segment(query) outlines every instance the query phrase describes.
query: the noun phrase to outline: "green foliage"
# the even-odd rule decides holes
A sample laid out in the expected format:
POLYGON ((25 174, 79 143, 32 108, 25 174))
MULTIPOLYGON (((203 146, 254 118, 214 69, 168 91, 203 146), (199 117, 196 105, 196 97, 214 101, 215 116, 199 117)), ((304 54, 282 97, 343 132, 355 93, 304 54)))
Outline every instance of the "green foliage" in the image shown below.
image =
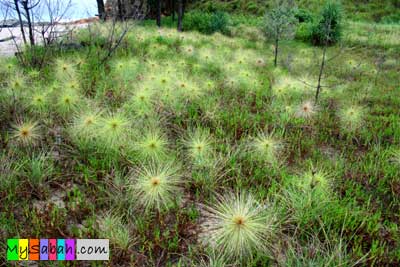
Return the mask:
POLYGON ((261 17, 257 17, 244 14, 233 14, 229 17, 231 17, 231 22, 232 26, 242 25, 249 26, 253 26, 257 27, 262 25, 261 24, 263 23, 263 18, 261 17))
POLYGON ((295 37, 298 41, 299 40, 306 42, 309 42, 311 39, 312 31, 314 26, 312 22, 307 22, 309 23, 303 23, 299 24, 296 30, 295 37))
POLYGON ((35 189, 40 190, 39 188, 42 187, 47 180, 50 179, 54 171, 52 160, 48 156, 44 154, 39 155, 34 157, 23 164, 23 173, 30 183, 30 186, 35 189))
POLYGON ((298 10, 297 8, 294 15, 300 24, 301 23, 308 22, 312 22, 314 19, 314 17, 311 11, 306 9, 300 8, 298 10))
POLYGON ((274 65, 276 68, 277 64, 279 47, 279 41, 286 39, 291 39, 294 33, 294 29, 297 21, 294 15, 294 3, 284 0, 280 1, 277 1, 273 9, 267 12, 265 16, 264 31, 266 37, 274 43, 275 50, 274 53, 274 65))
POLYGON ((230 19, 227 13, 221 12, 220 11, 218 12, 213 13, 210 19, 210 31, 213 32, 220 32, 224 34, 229 34, 229 32, 228 27, 230 23, 230 19))
POLYGON ((304 9, 299 9, 296 13, 296 17, 300 23, 296 30, 296 34, 295 35, 296 39, 307 42, 310 42, 315 45, 325 45, 323 44, 331 45, 336 43, 341 40, 342 36, 343 26, 342 24, 343 14, 342 8, 340 4, 336 2, 328 2, 322 9, 320 15, 314 18, 314 16, 308 11, 304 9))
POLYGON ((380 22, 387 24, 400 24, 400 12, 398 12, 396 13, 384 16, 381 18, 380 22))
POLYGON ((268 39, 269 37, 272 41, 291 38, 294 32, 296 21, 294 10, 294 6, 290 3, 286 1, 281 1, 272 9, 267 11, 265 16, 264 27, 264 32, 268 39))
POLYGON ((195 1, 192 5, 193 9, 198 9, 207 12, 213 12, 220 11, 239 14, 247 14, 256 15, 260 16, 264 14, 266 9, 265 5, 265 1, 261 0, 242 0, 224 1, 206 0, 201 1, 195 1))
POLYGON ((340 4, 336 2, 328 2, 323 8, 321 12, 319 21, 315 23, 311 29, 311 40, 313 44, 318 45, 323 45, 327 44, 329 45, 337 43, 341 39, 342 35, 342 21, 343 13, 342 8, 340 4))
POLYGON ((30 46, 25 48, 23 52, 24 53, 20 53, 19 58, 20 64, 22 64, 26 66, 27 67, 36 68, 40 68, 48 62, 49 62, 52 56, 53 51, 52 47, 34 46, 30 46))
MULTIPOLYGON (((394 12, 399 8, 398 0, 389 0, 385 1, 379 0, 370 0, 366 1, 362 0, 342 0, 341 2, 345 11, 346 20, 347 19, 358 21, 382 22, 384 17, 392 17, 394 12)), ((211 12, 216 11, 224 11, 229 13, 249 15, 262 16, 269 10, 276 0, 204 0, 200 1, 192 1, 193 3, 189 5, 189 8, 194 9, 211 12)), ((295 1, 299 7, 300 17, 304 18, 308 16, 309 13, 316 13, 326 1, 320 0, 300 0, 295 1)))
POLYGON ((207 34, 211 34, 215 32, 220 32, 224 34, 229 34, 229 30, 228 27, 230 23, 228 15, 224 12, 218 11, 212 13, 208 12, 193 11, 186 13, 183 22, 183 27, 185 31, 191 31, 196 30, 202 33, 207 34))

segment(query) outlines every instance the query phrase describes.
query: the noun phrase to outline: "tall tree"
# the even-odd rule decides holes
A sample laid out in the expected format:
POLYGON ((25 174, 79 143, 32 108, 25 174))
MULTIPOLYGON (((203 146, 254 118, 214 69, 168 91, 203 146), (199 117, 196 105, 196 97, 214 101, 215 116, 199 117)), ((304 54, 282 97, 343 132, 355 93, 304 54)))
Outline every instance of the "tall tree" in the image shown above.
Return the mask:
POLYGON ((175 0, 171 0, 171 9, 172 21, 175 21, 175 14, 176 6, 175 2, 176 2, 175 0))
POLYGON ((323 45, 323 49, 318 78, 318 82, 316 90, 315 99, 317 103, 322 86, 322 79, 326 63, 331 59, 327 59, 327 47, 332 44, 340 40, 341 36, 341 26, 342 12, 340 4, 333 2, 328 2, 324 7, 321 15, 321 19, 319 23, 314 31, 317 32, 316 36, 319 36, 316 43, 320 43, 323 45))
POLYGON ((185 11, 186 5, 186 0, 182 0, 182 21, 184 18, 185 11))
POLYGON ((123 20, 125 16, 124 8, 124 4, 122 0, 117 0, 117 17, 119 20, 123 20))
MULTIPOLYGON (((42 38, 43 44, 46 46, 51 44, 55 42, 58 38, 57 29, 64 18, 66 18, 68 12, 72 6, 72 0, 41 0, 41 5, 37 8, 31 12, 33 17, 35 21, 46 21, 46 23, 42 23, 38 25, 35 25, 35 32, 40 34, 42 38)), ((35 36, 37 43, 38 38, 35 36)))
MULTIPOLYGON (((15 13, 13 13, 17 15, 21 33, 24 44, 27 44, 26 33, 25 34, 24 24, 25 24, 22 17, 24 15, 21 9, 21 0, 0 0, 0 3, 2 11, 5 9, 8 13, 8 10, 12 10, 16 12, 15 13)), ((14 12, 9 12, 12 13, 14 12)))
POLYGON ((37 1, 31 0, 19 0, 24 11, 24 15, 27 21, 28 30, 30 43, 33 47, 35 45, 34 28, 33 18, 32 14, 32 10, 40 4, 40 0, 35 0, 37 1))
POLYGON ((156 15, 156 22, 158 27, 161 27, 161 0, 157 0, 156 3, 157 14, 156 15))
POLYGON ((183 11, 183 0, 178 0, 178 31, 182 31, 182 27, 183 11))
POLYGON ((105 20, 106 16, 105 9, 104 1, 102 0, 96 0, 97 2, 98 13, 99 17, 101 20, 105 20))
POLYGON ((24 27, 21 15, 21 12, 19 8, 19 2, 18 0, 14 0, 14 7, 17 14, 20 26, 21 33, 23 38, 24 44, 27 44, 26 36, 25 34, 24 27))
POLYGON ((287 39, 291 38, 294 34, 294 27, 297 21, 294 15, 294 4, 292 1, 284 0, 280 0, 275 2, 276 3, 274 8, 266 13, 265 18, 265 33, 268 39, 272 40, 274 43, 274 66, 276 67, 277 65, 279 49, 279 41, 283 39, 287 39))

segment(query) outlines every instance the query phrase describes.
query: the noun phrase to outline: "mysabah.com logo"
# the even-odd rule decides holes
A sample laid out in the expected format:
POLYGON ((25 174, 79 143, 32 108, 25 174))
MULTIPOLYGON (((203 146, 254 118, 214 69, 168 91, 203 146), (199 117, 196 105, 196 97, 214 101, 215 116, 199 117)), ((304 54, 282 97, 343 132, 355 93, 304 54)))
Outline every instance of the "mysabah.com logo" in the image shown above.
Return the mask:
POLYGON ((6 257, 8 261, 21 261, 26 260, 37 261, 41 260, 61 261, 65 260, 69 261, 74 260, 109 260, 109 239, 7 239, 6 257))

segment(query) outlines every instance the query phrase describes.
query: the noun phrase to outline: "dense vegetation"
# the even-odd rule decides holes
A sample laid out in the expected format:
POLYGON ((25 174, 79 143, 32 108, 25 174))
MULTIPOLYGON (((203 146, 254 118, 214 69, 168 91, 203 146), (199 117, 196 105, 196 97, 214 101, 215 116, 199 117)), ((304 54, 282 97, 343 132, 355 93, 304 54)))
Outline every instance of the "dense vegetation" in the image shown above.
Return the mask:
MULTIPOLYGON (((371 21, 380 22, 399 22, 400 14, 400 1, 396 0, 388 0, 384 1, 380 0, 343 0, 342 3, 346 11, 347 16, 353 20, 371 21)), ((246 14, 251 14, 261 16, 274 4, 275 0, 214 0, 191 0, 191 5, 196 8, 205 11, 213 11, 217 10, 222 11, 246 14)), ((300 0, 294 2, 298 3, 300 8, 309 10, 316 11, 324 4, 325 0, 300 0)))
MULTIPOLYGON (((3 58, 0 67, 0 238, 23 237, 109 238, 111 245, 111 266, 397 266, 400 261, 399 211, 400 207, 400 83, 400 25, 345 20, 338 29, 329 28, 329 42, 314 42, 313 32, 328 18, 340 18, 325 10, 298 10, 292 14, 298 20, 292 37, 280 41, 277 67, 274 66, 274 42, 266 37, 264 19, 211 11, 203 15, 192 11, 185 14, 184 26, 197 31, 178 32, 167 26, 173 26, 172 18, 164 18, 161 29, 154 27, 154 22, 130 23, 128 32, 112 55, 108 55, 110 23, 99 23, 75 34, 73 42, 81 45, 71 48, 47 47, 46 64, 34 67, 24 66, 14 58, 3 58), (315 100, 319 77, 321 82, 319 99, 315 100), (322 54, 326 61, 321 75, 322 54)), ((24 52, 27 59, 44 52, 42 47, 24 52)), ((93 267, 107 264, 93 262, 93 267)))

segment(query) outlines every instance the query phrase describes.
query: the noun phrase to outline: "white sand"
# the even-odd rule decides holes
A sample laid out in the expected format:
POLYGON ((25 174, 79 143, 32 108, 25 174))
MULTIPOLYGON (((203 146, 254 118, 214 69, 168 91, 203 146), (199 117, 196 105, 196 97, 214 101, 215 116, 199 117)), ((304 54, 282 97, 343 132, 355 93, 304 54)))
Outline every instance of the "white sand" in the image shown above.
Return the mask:
MULTIPOLYGON (((10 40, 5 42, 0 42, 0 56, 12 56, 17 51, 14 40, 10 40)), ((21 44, 22 40, 20 37, 21 37, 21 33, 19 29, 17 28, 1 28, 0 35, 0 40, 2 40, 12 36, 13 35, 17 37, 15 40, 18 44, 21 44)))
MULTIPOLYGON (((19 27, 12 28, 0 28, 0 40, 8 38, 14 35, 16 39, 3 42, 0 42, 0 56, 6 56, 6 57, 15 55, 13 54, 18 51, 16 44, 17 42, 18 47, 22 48, 23 44, 22 34, 19 27)), ((80 24, 78 25, 67 25, 69 26, 62 25, 58 25, 55 30, 61 34, 66 31, 79 28, 86 27, 87 24, 80 24)), ((41 35, 35 31, 35 40, 38 44, 43 42, 41 35)), ((29 41, 28 30, 29 29, 25 28, 25 32, 28 43, 29 41)))

